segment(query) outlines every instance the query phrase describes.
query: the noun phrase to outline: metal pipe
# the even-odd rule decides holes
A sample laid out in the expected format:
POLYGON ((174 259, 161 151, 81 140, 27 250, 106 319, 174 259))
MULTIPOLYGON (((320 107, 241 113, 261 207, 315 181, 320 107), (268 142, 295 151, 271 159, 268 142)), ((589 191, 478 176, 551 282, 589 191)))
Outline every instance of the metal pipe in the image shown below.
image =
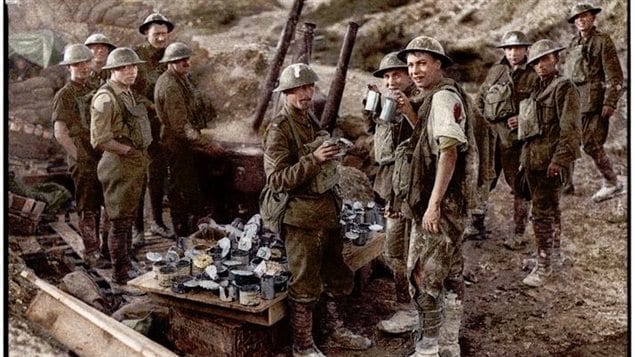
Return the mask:
POLYGON ((280 71, 282 65, 297 24, 304 4, 304 0, 295 0, 277 46, 277 50, 273 60, 264 86, 256 108, 256 112, 254 116, 253 127, 254 131, 258 132, 262 122, 271 97, 272 92, 275 87, 280 71))
POLYGON ((326 103, 321 118, 320 123, 322 128, 332 132, 335 126, 341 100, 346 80, 346 74, 359 25, 354 22, 349 22, 348 26, 341 49, 338 61, 335 75, 330 87, 326 103))
POLYGON ((302 39, 297 41, 296 48, 293 59, 292 58, 292 63, 304 63, 309 65, 311 61, 311 57, 313 50, 313 44, 315 32, 316 24, 308 22, 305 22, 301 31, 303 35, 302 39))

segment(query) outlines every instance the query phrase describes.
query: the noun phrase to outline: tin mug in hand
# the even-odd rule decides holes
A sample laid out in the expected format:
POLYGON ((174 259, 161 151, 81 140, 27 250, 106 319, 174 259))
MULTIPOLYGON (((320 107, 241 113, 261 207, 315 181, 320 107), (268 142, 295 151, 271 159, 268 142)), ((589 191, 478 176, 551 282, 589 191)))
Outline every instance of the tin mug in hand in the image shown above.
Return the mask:
POLYGON ((381 113, 379 117, 379 121, 386 123, 390 123, 394 120, 395 114, 397 108, 397 104, 395 99, 390 97, 384 97, 383 105, 381 113))
POLYGON ((366 104, 364 110, 372 114, 376 114, 381 99, 381 95, 380 93, 373 90, 369 90, 367 94, 366 100, 366 104))

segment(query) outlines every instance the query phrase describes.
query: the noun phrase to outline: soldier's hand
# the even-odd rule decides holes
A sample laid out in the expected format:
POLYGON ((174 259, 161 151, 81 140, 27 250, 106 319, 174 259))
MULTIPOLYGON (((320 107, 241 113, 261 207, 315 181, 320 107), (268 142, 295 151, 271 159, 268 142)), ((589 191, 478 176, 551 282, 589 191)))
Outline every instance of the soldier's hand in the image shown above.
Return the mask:
POLYGON ((320 164, 333 159, 335 155, 339 153, 340 149, 338 144, 325 142, 317 148, 312 154, 320 164))
POLYGON ((440 225, 440 206, 436 205, 429 205, 424 214, 422 221, 422 228, 427 231, 433 233, 438 233, 440 225))
POLYGON ((392 218, 394 219, 399 218, 400 214, 399 212, 396 212, 393 210, 392 203, 391 201, 387 201, 387 202, 384 208, 384 217, 387 218, 392 218))
POLYGON ((370 90, 377 92, 379 92, 379 89, 376 84, 368 84, 367 87, 370 90))
POLYGON ((551 178, 552 177, 559 177, 562 181, 563 177, 564 168, 563 167, 553 162, 549 164, 547 172, 547 176, 551 178))
POLYGON ((609 106, 605 105, 604 105, 602 109, 602 111, 601 115, 602 119, 609 119, 614 114, 615 110, 615 109, 609 106))
POLYGON ((518 128, 518 116, 514 116, 509 118, 508 117, 507 123, 508 127, 513 130, 518 128))

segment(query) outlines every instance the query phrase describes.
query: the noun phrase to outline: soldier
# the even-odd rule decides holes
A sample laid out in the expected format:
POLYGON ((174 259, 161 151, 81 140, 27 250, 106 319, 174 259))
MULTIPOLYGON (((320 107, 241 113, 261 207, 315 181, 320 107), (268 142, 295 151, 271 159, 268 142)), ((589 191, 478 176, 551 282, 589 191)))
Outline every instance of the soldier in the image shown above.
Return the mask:
MULTIPOLYGON (((578 32, 569 45, 564 68, 566 76, 570 78, 577 86, 580 96, 580 103, 582 130, 582 143, 584 152, 589 155, 604 178, 604 184, 592 197, 593 201, 600 202, 614 197, 624 192, 622 183, 618 179, 610 161, 603 147, 608 135, 610 117, 614 114, 615 109, 622 92, 623 74, 615 46, 609 35, 596 29, 594 22, 601 8, 585 3, 579 3, 572 8, 568 22, 575 23, 578 32)), ((574 186, 572 182, 573 164, 567 182, 566 192, 574 193, 574 186)))
POLYGON ((97 174, 103 188, 105 203, 111 222, 111 227, 108 236, 108 243, 113 269, 112 280, 115 288, 119 288, 129 280, 139 274, 133 268, 129 256, 132 244, 131 228, 135 218, 142 191, 142 184, 146 176, 148 163, 147 148, 152 140, 149 122, 144 105, 137 102, 130 89, 137 76, 137 65, 143 63, 132 49, 123 47, 111 52, 103 69, 110 69, 110 77, 94 96, 91 105, 91 120, 90 129, 92 146, 104 151, 97 167, 97 174))
POLYGON ((443 68, 452 63, 439 42, 431 37, 419 36, 410 41, 406 48, 397 55, 407 63, 409 75, 422 94, 421 103, 417 112, 406 101, 402 112, 416 125, 411 138, 397 147, 393 186, 396 199, 401 199, 401 212, 412 220, 407 266, 407 273, 411 293, 419 315, 414 356, 461 355, 458 340, 462 314, 463 289, 461 243, 469 201, 476 184, 475 178, 478 171, 478 154, 473 132, 468 97, 456 82, 444 76, 443 68))
POLYGON ((89 107, 93 92, 93 88, 89 86, 90 67, 93 54, 86 46, 79 44, 73 44, 66 48, 63 61, 59 64, 69 67, 70 79, 55 95, 52 105, 52 119, 54 123, 54 134, 56 139, 66 151, 71 173, 75 187, 75 199, 80 218, 79 226, 84 246, 85 261, 92 266, 97 264, 101 267, 106 267, 107 263, 100 253, 99 227, 101 207, 103 203, 102 187, 97 177, 97 165, 102 153, 90 146, 90 116, 89 107))
POLYGON ((143 97, 143 102, 146 106, 151 125, 153 142, 148 149, 150 161, 148 173, 147 185, 144 183, 143 193, 134 227, 134 240, 136 246, 144 243, 144 227, 143 212, 145 191, 147 186, 149 195, 153 221, 150 226, 150 232, 166 237, 170 237, 174 234, 168 229, 163 220, 163 208, 164 182, 168 172, 165 154, 160 142, 161 123, 156 114, 154 99, 154 88, 157 80, 167 67, 166 63, 160 63, 168 44, 169 34, 174 28, 174 24, 163 15, 159 13, 153 13, 146 17, 143 23, 139 28, 139 32, 146 37, 146 41, 135 48, 141 60, 146 61, 146 65, 140 69, 138 79, 132 88, 143 97))
POLYGON ((369 348, 371 341, 346 329, 339 315, 337 302, 350 293, 353 287, 353 273, 345 263, 342 254, 343 239, 340 234, 339 215, 341 204, 337 185, 338 177, 334 159, 339 150, 336 145, 325 142, 329 134, 320 130, 319 121, 312 112, 312 100, 318 76, 307 64, 297 63, 284 68, 280 76, 279 85, 273 90, 286 94, 284 106, 266 129, 264 143, 264 164, 268 188, 275 192, 288 192, 289 198, 283 218, 280 235, 285 242, 289 268, 292 274, 289 291, 294 356, 324 356, 315 345, 312 336, 313 309, 321 294, 325 292, 327 316, 326 323, 329 333, 326 346, 362 350, 369 348))
MULTIPOLYGON (((381 331, 392 333, 403 333, 412 330, 416 325, 417 313, 412 305, 408 290, 408 284, 405 272, 405 267, 408 244, 409 226, 409 221, 400 215, 399 210, 393 207, 392 186, 391 182, 394 165, 394 150, 398 144, 409 137, 412 132, 412 126, 399 111, 402 104, 398 106, 397 119, 390 122, 376 121, 374 133, 374 150, 375 160, 379 165, 379 169, 375 179, 373 189, 385 203, 386 231, 384 246, 384 255, 393 272, 395 282, 396 300, 396 312, 390 319, 379 322, 378 327, 381 331)), ((397 57, 397 52, 392 52, 383 57, 377 70, 372 75, 378 78, 383 78, 384 85, 388 90, 390 97, 396 99, 402 98, 408 100, 416 95, 418 91, 409 77, 406 64, 397 57)), ((379 92, 378 87, 374 85, 369 89, 379 92)))
POLYGON ((162 142, 170 169, 168 194, 171 205, 170 209, 173 225, 177 236, 188 236, 197 230, 196 222, 204 216, 200 177, 200 163, 199 152, 214 157, 223 155, 223 148, 201 136, 200 130, 206 127, 206 121, 198 115, 193 87, 189 79, 191 50, 187 45, 176 41, 168 46, 163 57, 160 62, 167 64, 168 68, 158 79, 155 86, 154 98, 158 117, 165 127, 162 142))
POLYGON ((527 243, 524 237, 528 216, 528 203, 522 196, 515 187, 516 178, 519 168, 519 162, 522 144, 518 139, 518 110, 520 101, 528 97, 534 85, 538 79, 538 75, 527 64, 527 49, 531 44, 526 38, 525 34, 519 31, 511 31, 504 34, 501 43, 496 47, 504 49, 504 57, 490 69, 484 82, 481 86, 476 101, 478 110, 489 122, 494 133, 493 148, 490 153, 490 160, 493 167, 497 167, 496 178, 502 169, 507 184, 511 187, 514 198, 514 235, 505 238, 504 245, 511 249, 518 249, 527 243))
POLYGON ((554 242, 554 236, 560 220, 559 200, 564 178, 571 163, 580 156, 580 110, 578 93, 573 82, 566 77, 560 76, 556 67, 559 59, 558 53, 565 48, 550 40, 541 40, 530 46, 528 54, 528 63, 536 72, 540 78, 529 97, 520 103, 519 138, 523 143, 520 163, 523 171, 519 174, 524 175, 531 194, 533 225, 537 249, 537 264, 530 274, 523 280, 524 284, 534 287, 542 286, 552 273, 552 254, 560 261, 559 233, 555 238, 559 242, 554 242))
POLYGON ((106 36, 100 33, 96 33, 91 35, 85 40, 84 44, 90 49, 94 56, 91 65, 91 71, 90 78, 91 84, 95 89, 100 87, 105 83, 108 78, 108 71, 101 71, 106 62, 109 53, 116 48, 106 36))

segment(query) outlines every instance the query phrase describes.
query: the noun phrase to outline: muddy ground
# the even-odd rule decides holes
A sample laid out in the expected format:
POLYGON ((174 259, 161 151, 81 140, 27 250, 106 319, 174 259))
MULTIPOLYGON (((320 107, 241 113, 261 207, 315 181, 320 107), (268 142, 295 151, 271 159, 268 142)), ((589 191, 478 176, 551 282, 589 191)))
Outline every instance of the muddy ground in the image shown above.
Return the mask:
MULTIPOLYGON (((512 233, 512 204, 509 189, 502 178, 492 193, 486 223, 490 233, 486 241, 465 241, 463 248, 467 272, 478 281, 467 287, 461 342, 463 356, 622 356, 628 353, 628 245, 629 201, 626 196, 598 204, 589 199, 602 182, 589 157, 584 156, 576 165, 576 195, 562 198, 563 224, 563 250, 569 260, 560 274, 541 289, 528 289, 520 282, 528 272, 522 270, 524 260, 530 256, 533 245, 520 252, 509 251, 501 245, 503 238, 512 233)), ((570 28, 552 19, 565 14, 569 1, 536 0, 519 4, 510 2, 452 1, 437 4, 432 1, 372 1, 360 6, 351 1, 307 1, 306 18, 317 21, 319 28, 329 29, 317 37, 315 59, 326 91, 348 16, 361 17, 364 22, 355 51, 363 54, 354 57, 341 112, 351 116, 357 115, 365 84, 373 80, 367 72, 379 58, 376 54, 404 46, 413 31, 424 29, 436 32, 447 44, 453 38, 461 38, 452 48, 452 55, 475 59, 480 66, 454 68, 454 74, 471 78, 465 84, 468 89, 476 88, 479 78, 494 58, 495 50, 477 58, 469 43, 492 45, 504 29, 514 25, 527 30, 535 36, 551 36, 563 42, 570 28), (522 26, 519 15, 529 9, 540 14, 539 20, 522 26), (396 28, 390 17, 403 21, 404 25, 396 28), (448 32, 432 30, 438 22, 448 32), (414 13, 422 16, 421 21, 409 15, 414 13)), ((291 1, 238 1, 231 7, 215 2, 223 11, 197 11, 205 1, 165 3, 163 9, 184 24, 178 37, 200 41, 198 45, 210 53, 212 63, 224 70, 209 74, 212 88, 219 82, 227 84, 214 103, 228 119, 239 121, 256 106, 244 102, 246 97, 255 95, 254 77, 263 78, 263 64, 269 58, 291 1), (232 57, 232 47, 237 54, 253 55, 239 71, 225 71, 242 62, 232 57)), ((375 326, 378 321, 391 315, 395 289, 387 271, 377 266, 361 294, 349 298, 346 318, 353 329, 373 338, 375 345, 370 351, 356 353, 326 350, 327 355, 348 356, 405 356, 412 350, 411 335, 390 336, 380 333, 375 326)), ((9 237, 9 254, 7 276, 9 329, 7 342, 11 356, 49 356, 72 355, 65 347, 25 319, 24 313, 34 295, 34 288, 17 275, 23 266, 9 237)), ((612 127, 607 144, 608 152, 624 179, 628 178, 630 169, 627 159, 627 106, 623 97, 619 112, 612 119, 612 127)), ((628 45, 624 40, 626 15, 615 11, 623 8, 620 1, 603 1, 602 6, 611 10, 602 21, 617 38, 616 42, 624 67, 628 45)), ((88 29, 81 28, 71 31, 82 35, 98 26, 88 23, 88 29)), ((283 355, 289 354, 288 348, 273 352, 283 355)), ((153 1, 140 1, 146 6, 152 6, 153 1)))

